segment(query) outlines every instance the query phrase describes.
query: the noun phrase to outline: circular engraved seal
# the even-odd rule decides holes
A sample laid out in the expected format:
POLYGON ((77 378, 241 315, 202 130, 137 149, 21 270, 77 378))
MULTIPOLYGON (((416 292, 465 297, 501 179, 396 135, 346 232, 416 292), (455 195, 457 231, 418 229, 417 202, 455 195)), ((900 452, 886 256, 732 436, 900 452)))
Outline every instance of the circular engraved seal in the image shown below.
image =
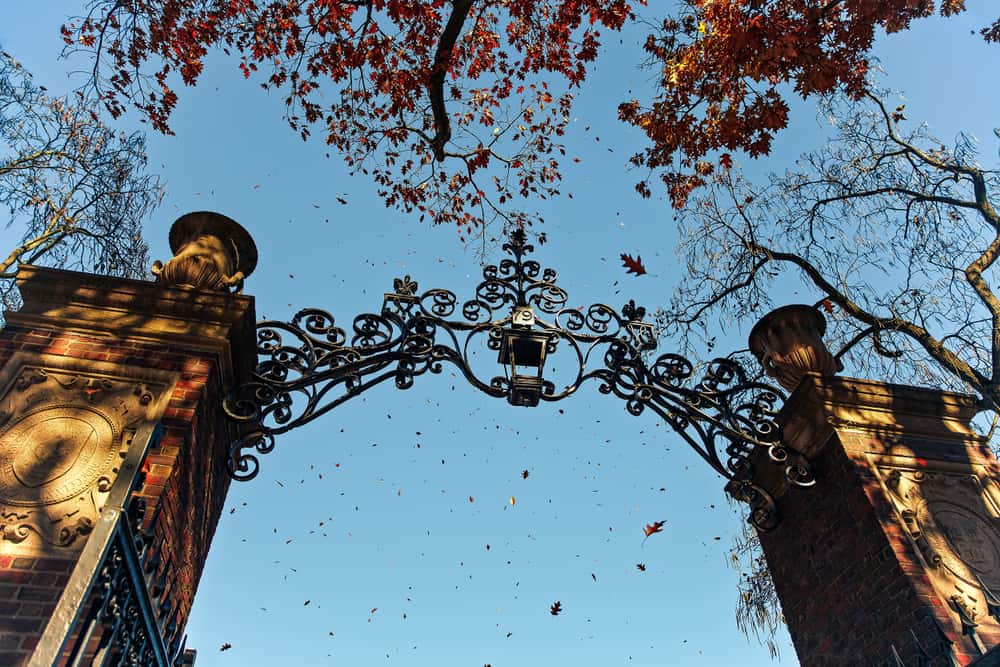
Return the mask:
POLYGON ((43 506, 65 501, 87 490, 113 463, 116 452, 117 430, 111 419, 92 407, 75 405, 51 405, 29 412, 13 421, 0 434, 0 502, 16 506, 43 506))
MULTIPOLYGON (((961 575, 961 568, 955 567, 954 558, 958 559, 974 574, 986 581, 991 587, 1000 582, 1000 537, 992 523, 978 512, 960 504, 943 500, 935 499, 925 504, 925 512, 929 515, 937 529, 932 531, 928 541, 938 550, 944 564, 964 581, 967 577, 961 575)), ((969 585, 977 586, 976 581, 966 581, 969 585)))

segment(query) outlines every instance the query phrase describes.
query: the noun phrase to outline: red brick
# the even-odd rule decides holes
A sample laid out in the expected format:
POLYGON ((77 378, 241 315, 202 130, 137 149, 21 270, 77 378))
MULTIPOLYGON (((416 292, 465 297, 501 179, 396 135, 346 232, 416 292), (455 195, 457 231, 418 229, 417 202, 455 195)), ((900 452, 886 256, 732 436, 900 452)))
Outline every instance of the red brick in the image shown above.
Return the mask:
POLYGON ((17 595, 17 599, 27 601, 47 602, 57 600, 61 591, 56 588, 43 588, 28 586, 23 586, 17 595))
POLYGON ((10 617, 0 618, 0 633, 14 632, 19 633, 39 632, 43 626, 43 620, 39 618, 10 617))
POLYGON ((47 619, 52 613, 56 604, 55 601, 41 602, 30 602, 26 601, 20 603, 20 609, 17 616, 31 618, 43 618, 47 619))
POLYGON ((0 654, 0 664, 14 666, 23 664, 29 655, 25 652, 3 651, 0 654))
POLYGON ((39 571, 62 572, 67 573, 71 571, 75 564, 75 560, 69 560, 50 558, 38 558, 35 563, 34 570, 39 571))
POLYGON ((45 586, 60 587, 65 584, 68 579, 68 575, 49 572, 37 572, 31 575, 30 582, 31 584, 37 586, 45 586))

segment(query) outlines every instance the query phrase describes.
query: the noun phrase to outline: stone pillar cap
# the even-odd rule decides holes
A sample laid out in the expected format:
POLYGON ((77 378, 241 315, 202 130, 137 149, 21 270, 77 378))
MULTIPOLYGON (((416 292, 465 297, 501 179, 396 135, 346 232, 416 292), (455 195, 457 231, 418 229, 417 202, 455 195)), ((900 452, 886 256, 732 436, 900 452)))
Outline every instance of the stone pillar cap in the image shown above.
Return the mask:
POLYGON ((825 318, 815 307, 802 304, 793 304, 775 309, 763 317, 752 329, 748 341, 750 349, 768 375, 776 379, 786 390, 793 391, 807 372, 817 372, 823 375, 834 375, 843 368, 840 362, 829 351, 822 340, 827 326, 825 318))
POLYGON ((254 271, 258 260, 258 251, 250 233, 241 225, 227 216, 216 212, 206 211, 198 211, 185 214, 176 220, 171 227, 169 234, 169 242, 172 252, 176 254, 188 242, 202 235, 212 235, 231 245, 234 255, 234 271, 241 272, 245 278, 254 271))
POLYGON ((812 320, 816 331, 822 337, 826 331, 826 320, 816 307, 804 304, 790 304, 773 310, 768 313, 757 322, 751 330, 748 337, 748 346, 753 354, 760 359, 766 351, 764 347, 764 332, 778 321, 785 319, 789 315, 798 315, 812 320))

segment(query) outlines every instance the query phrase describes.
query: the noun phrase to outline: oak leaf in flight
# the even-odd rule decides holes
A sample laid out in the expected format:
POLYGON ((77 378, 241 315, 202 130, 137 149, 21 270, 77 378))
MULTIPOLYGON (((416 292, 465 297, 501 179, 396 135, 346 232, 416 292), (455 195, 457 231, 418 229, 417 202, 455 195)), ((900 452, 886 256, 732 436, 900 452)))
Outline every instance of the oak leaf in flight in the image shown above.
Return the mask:
POLYGON ((663 526, 665 525, 665 521, 656 521, 652 524, 647 524, 644 529, 644 533, 647 538, 653 534, 657 533, 662 532, 663 526))
POLYGON ((665 525, 665 521, 656 521, 651 524, 646 524, 644 528, 644 532, 645 536, 643 541, 643 545, 646 540, 653 534, 662 532, 663 526, 665 525))
POLYGON ((634 273, 637 277, 647 273, 646 269, 642 263, 640 254, 633 258, 628 253, 621 253, 620 256, 627 273, 630 274, 634 273))
POLYGON ((560 601, 555 601, 550 608, 550 614, 557 617, 562 610, 560 601))

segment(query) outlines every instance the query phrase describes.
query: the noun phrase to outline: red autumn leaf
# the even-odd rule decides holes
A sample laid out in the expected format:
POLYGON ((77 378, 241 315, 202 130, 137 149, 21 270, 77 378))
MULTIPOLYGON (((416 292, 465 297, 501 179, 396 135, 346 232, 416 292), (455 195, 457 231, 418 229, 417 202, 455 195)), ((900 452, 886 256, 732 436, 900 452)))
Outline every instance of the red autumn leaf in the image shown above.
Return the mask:
POLYGON ((556 601, 551 605, 550 610, 550 615, 557 616, 562 610, 560 601, 556 601))
POLYGON ((722 167, 727 170, 731 169, 733 165, 733 161, 731 155, 728 153, 724 153, 719 157, 719 162, 722 167))
POLYGON ((523 479, 527 479, 529 476, 529 471, 526 469, 524 469, 521 474, 521 475, 523 479))
POLYGON ((628 254, 622 253, 620 256, 624 266, 629 274, 634 273, 637 277, 647 273, 647 272, 642 262, 640 254, 633 258, 628 254))
POLYGON ((834 304, 828 299, 823 299, 821 303, 822 307, 826 313, 831 314, 834 312, 834 304))
POLYGON ((662 532, 663 526, 665 525, 665 521, 655 521, 654 523, 645 525, 644 530, 645 537, 642 543, 644 543, 646 539, 653 534, 662 532))

